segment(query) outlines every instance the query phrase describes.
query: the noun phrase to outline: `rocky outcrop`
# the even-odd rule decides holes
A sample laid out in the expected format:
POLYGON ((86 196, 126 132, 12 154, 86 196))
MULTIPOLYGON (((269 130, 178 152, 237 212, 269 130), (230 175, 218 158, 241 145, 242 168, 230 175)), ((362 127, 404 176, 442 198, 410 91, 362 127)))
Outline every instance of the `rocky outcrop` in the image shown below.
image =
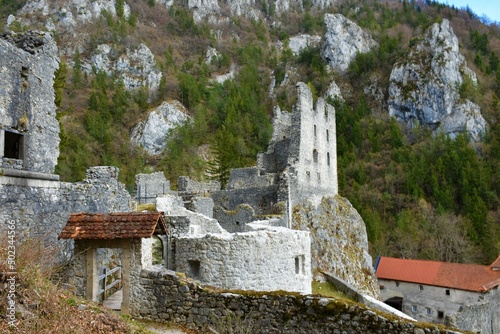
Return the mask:
POLYGON ((109 75, 118 74, 121 78, 127 90, 131 90, 143 87, 148 88, 150 100, 153 98, 158 90, 162 76, 161 72, 156 66, 156 62, 154 56, 150 50, 146 45, 141 43, 136 49, 126 49, 126 53, 120 56, 115 61, 112 56, 115 51, 110 45, 104 44, 98 46, 96 51, 90 60, 90 62, 82 66, 88 74, 94 69, 105 72, 109 75))
POLYGON ((321 41, 321 37, 319 36, 313 36, 306 34, 301 34, 299 35, 293 36, 289 38, 288 46, 294 55, 298 55, 304 49, 308 47, 315 47, 320 45, 321 41))
POLYGON ((324 197, 319 205, 315 205, 306 201, 293 207, 293 228, 309 230, 311 234, 311 250, 313 273, 316 277, 320 272, 328 272, 348 283, 364 294, 377 298, 380 293, 376 278, 373 270, 372 259, 368 252, 368 242, 365 225, 360 215, 347 199, 337 195, 333 197, 324 197))
POLYGON ((340 14, 330 14, 326 13, 324 19, 326 27, 326 32, 322 49, 322 58, 336 71, 343 73, 347 70, 350 63, 358 53, 367 53, 378 45, 371 37, 368 33, 364 32, 360 27, 350 20, 340 14))
POLYGON ((131 134, 131 141, 137 145, 142 146, 150 155, 158 155, 163 151, 169 138, 169 132, 176 127, 186 122, 190 119, 184 106, 179 101, 172 101, 168 102, 164 102, 155 110, 149 113, 148 118, 134 127, 131 134))
MULTIPOLYGON (((17 21, 23 26, 29 26, 36 25, 45 20, 45 27, 50 31, 54 30, 61 31, 73 31, 80 24, 88 23, 101 16, 103 11, 105 11, 113 16, 117 16, 117 6, 115 0, 73 0, 66 2, 60 2, 48 0, 29 0, 18 13, 17 17, 13 19, 9 19, 10 23, 17 21)), ((130 7, 124 2, 123 9, 123 17, 127 19, 130 15, 130 7)))
POLYGON ((401 121, 406 123, 409 128, 419 125, 425 126, 433 130, 441 131, 453 137, 459 132, 466 130, 473 140, 478 140, 485 131, 487 124, 480 112, 480 107, 468 100, 463 100, 459 93, 459 88, 466 79, 473 84, 477 83, 475 73, 468 68, 464 57, 460 54, 458 40, 451 27, 448 20, 444 19, 441 24, 435 23, 420 40, 412 47, 407 55, 394 66, 390 78, 388 106, 390 115, 401 121))

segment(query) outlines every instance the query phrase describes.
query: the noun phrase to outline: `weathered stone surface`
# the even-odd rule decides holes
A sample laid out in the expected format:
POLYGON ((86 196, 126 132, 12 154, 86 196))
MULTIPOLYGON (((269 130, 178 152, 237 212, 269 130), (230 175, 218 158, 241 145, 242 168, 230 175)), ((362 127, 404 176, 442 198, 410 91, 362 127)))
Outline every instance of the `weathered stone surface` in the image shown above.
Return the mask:
MULTIPOLYGON (((43 19, 50 21, 59 29, 66 30, 74 30, 77 25, 90 22, 100 16, 104 10, 113 16, 117 15, 115 0, 73 0, 66 2, 59 2, 51 0, 29 0, 18 13, 17 19, 24 26, 36 25, 43 19)), ((124 3, 123 14, 124 18, 130 17, 130 8, 126 2, 124 3)))
POLYGON ((154 56, 150 50, 146 45, 141 43, 137 48, 133 49, 127 48, 126 53, 117 58, 119 59, 113 60, 112 54, 114 51, 110 45, 104 44, 98 46, 96 51, 91 58, 89 63, 81 64, 86 72, 91 73, 94 69, 105 72, 109 75, 116 73, 122 80, 126 89, 131 90, 143 87, 147 88, 149 93, 149 98, 152 99, 158 90, 162 76, 161 72, 156 66, 156 62, 154 56))
POLYGON ((326 13, 324 19, 326 27, 326 32, 322 49, 322 58, 336 71, 343 73, 347 70, 350 63, 358 53, 366 53, 379 45, 373 40, 369 34, 364 31, 357 25, 353 22, 340 14, 332 14, 326 13))
MULTIPOLYGON (((4 155, 4 141, 5 131, 11 133, 13 132, 22 137, 24 152, 19 152, 17 160, 21 160, 20 165, 12 161, 19 168, 27 171, 47 173, 53 173, 59 156, 59 124, 56 118, 56 109, 53 90, 54 74, 59 65, 59 60, 55 43, 50 34, 36 31, 32 31, 20 34, 12 33, 4 33, 0 37, 0 156, 4 155)), ((13 166, 0 161, 0 167, 8 168, 13 166)))
POLYGON ((170 131, 176 127, 190 120, 190 119, 184 106, 180 102, 173 100, 175 101, 164 102, 155 110, 149 113, 147 120, 141 122, 132 129, 131 138, 131 142, 141 146, 151 155, 159 155, 164 149, 168 141, 170 131))
POLYGON ((195 238, 190 236, 178 238, 176 242, 176 271, 185 272, 189 276, 206 284, 222 288, 264 291, 284 290, 305 293, 311 293, 311 276, 310 257, 305 255, 310 253, 310 239, 309 232, 293 230, 281 227, 274 227, 256 231, 230 234, 207 234, 202 237, 195 238))
POLYGON ((310 230, 312 243, 311 247, 312 265, 315 274, 321 271, 326 271, 345 281, 364 293, 376 298, 380 295, 380 291, 373 270, 372 259, 368 252, 368 242, 365 225, 360 215, 347 199, 337 195, 336 197, 323 198, 320 204, 316 206, 306 201, 294 204, 293 213, 292 228, 310 230))
POLYGON ((201 332, 224 332, 244 330, 253 333, 348 333, 353 334, 378 333, 382 334, 449 333, 459 333, 431 325, 412 322, 397 318, 380 315, 361 305, 335 299, 316 296, 291 294, 280 292, 267 293, 263 292, 248 292, 241 294, 236 291, 218 292, 180 277, 173 271, 151 267, 141 271, 139 278, 141 293, 131 297, 131 316, 176 323, 201 332), (161 277, 161 280, 149 280, 145 277, 161 277))
MULTIPOLYGON (((0 176, 0 218, 16 220, 18 240, 22 241, 26 238, 39 238, 46 242, 47 246, 54 248, 54 255, 61 259, 68 259, 72 254, 72 241, 63 240, 57 241, 57 237, 66 223, 71 213, 80 212, 110 212, 129 211, 131 199, 123 184, 118 182, 118 167, 95 167, 88 170, 84 181, 75 183, 67 183, 56 181, 41 181, 34 179, 25 179, 17 177, 0 176)), ((0 231, 5 226, 0 223, 0 231)))
POLYGON ((401 121, 405 122, 409 128, 420 125, 454 136, 463 129, 467 131, 473 140, 479 140, 487 126, 478 106, 468 100, 462 101, 459 94, 459 88, 467 76, 472 83, 476 83, 476 76, 467 66, 465 59, 459 52, 458 40, 451 27, 448 20, 444 19, 441 24, 435 23, 427 32, 418 43, 413 46, 407 55, 396 64, 391 73, 390 80, 388 106, 390 115, 401 121))
POLYGON ((293 54, 298 55, 301 51, 307 47, 315 47, 320 45, 321 41, 321 37, 319 36, 313 36, 306 34, 302 34, 294 36, 293 36, 289 38, 289 43, 288 45, 293 54))

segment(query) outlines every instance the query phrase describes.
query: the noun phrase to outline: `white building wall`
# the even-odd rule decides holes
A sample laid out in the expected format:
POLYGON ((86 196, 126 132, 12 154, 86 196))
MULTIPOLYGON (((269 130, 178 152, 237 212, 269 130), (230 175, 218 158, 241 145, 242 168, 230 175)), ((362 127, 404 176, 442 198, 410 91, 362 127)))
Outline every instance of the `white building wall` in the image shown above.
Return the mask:
POLYGON ((417 320, 420 321, 445 324, 446 318, 458 312, 461 306, 474 304, 480 302, 485 296, 481 293, 433 286, 379 279, 379 284, 384 287, 381 290, 381 299, 384 301, 393 297, 403 297, 402 311, 417 320))
POLYGON ((306 294, 311 293, 311 283, 312 279, 310 253, 310 234, 306 231, 289 230, 285 228, 275 227, 275 228, 258 231, 230 234, 209 234, 204 236, 179 238, 176 242, 176 271, 186 272, 188 276, 192 277, 206 284, 227 289, 237 289, 261 291, 270 291, 281 290, 298 292, 306 294))

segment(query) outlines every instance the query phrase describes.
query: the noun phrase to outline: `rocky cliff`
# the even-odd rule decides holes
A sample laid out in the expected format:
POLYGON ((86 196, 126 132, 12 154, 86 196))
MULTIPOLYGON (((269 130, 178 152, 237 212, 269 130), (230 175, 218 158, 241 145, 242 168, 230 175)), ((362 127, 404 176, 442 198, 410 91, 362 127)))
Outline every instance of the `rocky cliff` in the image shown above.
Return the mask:
POLYGON ((390 115, 403 122, 410 128, 420 124, 435 130, 441 131, 449 135, 454 136, 465 129, 473 140, 479 140, 485 132, 487 125, 481 113, 478 105, 460 96, 459 91, 460 86, 467 80, 473 84, 477 84, 476 75, 467 66, 465 59, 459 50, 458 39, 454 33, 448 20, 444 19, 441 24, 434 23, 424 36, 418 40, 405 57, 395 64, 390 77, 389 96, 388 103, 390 115))
POLYGON ((328 272, 352 285, 361 292, 377 298, 381 294, 373 270, 372 259, 368 252, 368 242, 365 225, 360 215, 347 199, 340 196, 322 198, 320 205, 315 206, 307 200, 293 207, 293 228, 308 230, 311 234, 311 240, 312 266, 316 272, 312 273, 317 277, 320 272, 328 272))
POLYGON ((340 14, 330 14, 326 13, 324 19, 326 27, 326 31, 322 48, 322 56, 326 63, 330 65, 334 70, 343 73, 347 70, 350 63, 358 53, 366 53, 378 45, 367 32, 363 31, 358 25, 340 14))

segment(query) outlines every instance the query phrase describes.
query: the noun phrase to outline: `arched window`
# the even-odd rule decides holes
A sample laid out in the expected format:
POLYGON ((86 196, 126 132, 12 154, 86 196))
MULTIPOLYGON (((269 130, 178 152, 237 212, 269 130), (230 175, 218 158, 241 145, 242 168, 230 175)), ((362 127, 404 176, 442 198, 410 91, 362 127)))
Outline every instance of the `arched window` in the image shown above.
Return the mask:
POLYGON ((313 159, 314 163, 318 163, 318 152, 315 148, 313 151, 313 159))

